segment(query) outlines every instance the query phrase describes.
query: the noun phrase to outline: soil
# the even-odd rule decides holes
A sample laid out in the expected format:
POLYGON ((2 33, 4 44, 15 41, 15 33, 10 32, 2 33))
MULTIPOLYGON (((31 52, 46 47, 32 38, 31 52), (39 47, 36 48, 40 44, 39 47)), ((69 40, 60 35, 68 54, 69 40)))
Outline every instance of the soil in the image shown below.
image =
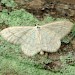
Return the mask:
MULTIPOLYGON (((40 20, 42 20, 44 16, 48 15, 46 14, 50 15, 55 18, 60 18, 58 17, 63 18, 61 17, 67 18, 71 21, 74 22, 75 20, 75 0, 32 0, 28 1, 22 0, 14 0, 18 5, 19 6, 15 7, 15 9, 19 9, 23 8, 27 10, 27 11, 31 13, 35 16, 40 20)), ((68 44, 62 43, 61 47, 58 52, 54 53, 50 53, 48 54, 48 58, 52 59, 53 61, 54 59, 54 62, 48 63, 46 63, 44 68, 46 69, 53 68, 54 69, 59 67, 60 69, 61 65, 61 61, 60 63, 59 58, 62 54, 62 56, 66 55, 70 52, 74 54, 75 56, 75 50, 74 52, 75 48, 75 40, 74 38, 72 42, 68 44)), ((3 6, 5 5, 0 5, 0 10, 1 12, 2 8, 6 8, 11 11, 13 9, 3 6)), ((4 28, 3 26, 2 30, 4 28)))
POLYGON ((52 16, 57 18, 58 17, 65 17, 71 19, 71 20, 75 20, 75 0, 69 1, 71 0, 60 0, 62 1, 58 0, 33 0, 29 2, 27 1, 26 3, 25 0, 16 0, 14 1, 20 5, 18 9, 22 8, 27 9, 27 11, 31 13, 36 16, 36 17, 40 19, 41 18, 42 18, 47 14, 51 15, 52 16))

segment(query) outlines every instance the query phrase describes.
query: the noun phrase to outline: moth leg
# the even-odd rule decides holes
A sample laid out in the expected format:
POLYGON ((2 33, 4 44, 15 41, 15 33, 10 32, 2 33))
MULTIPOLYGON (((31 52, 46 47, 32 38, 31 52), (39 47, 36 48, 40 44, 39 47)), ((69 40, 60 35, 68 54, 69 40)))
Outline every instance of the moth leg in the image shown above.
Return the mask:
POLYGON ((40 51, 40 55, 44 55, 44 51, 40 51))

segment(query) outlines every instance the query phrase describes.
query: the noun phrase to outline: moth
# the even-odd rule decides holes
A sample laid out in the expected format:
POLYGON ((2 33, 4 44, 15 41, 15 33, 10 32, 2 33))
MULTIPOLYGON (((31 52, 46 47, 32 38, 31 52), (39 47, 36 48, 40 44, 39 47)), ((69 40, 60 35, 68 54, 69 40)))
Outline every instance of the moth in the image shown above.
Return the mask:
POLYGON ((11 43, 15 44, 19 44, 21 47, 21 48, 25 55, 29 56, 33 56, 40 52, 44 52, 42 51, 49 52, 55 52, 60 48, 61 44, 61 39, 68 34, 71 30, 73 26, 73 23, 69 21, 55 21, 57 22, 53 22, 40 26, 20 26, 10 27, 3 29, 0 33, 1 36, 6 40, 11 43))

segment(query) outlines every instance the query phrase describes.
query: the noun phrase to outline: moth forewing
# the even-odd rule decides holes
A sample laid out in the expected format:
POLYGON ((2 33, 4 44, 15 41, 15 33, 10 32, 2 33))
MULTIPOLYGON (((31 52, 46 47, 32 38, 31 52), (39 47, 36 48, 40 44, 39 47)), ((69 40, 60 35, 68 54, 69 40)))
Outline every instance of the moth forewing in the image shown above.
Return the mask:
POLYGON ((19 27, 16 26, 14 27, 10 27, 3 29, 0 33, 1 36, 6 40, 11 43, 16 44, 22 44, 20 43, 24 40, 20 39, 25 35, 26 35, 27 32, 33 28, 33 27, 28 26, 30 27, 26 26, 20 26, 22 27, 18 26, 19 27))
POLYGON ((71 30, 73 26, 73 23, 69 21, 56 21, 54 22, 53 22, 43 25, 43 27, 55 32, 55 34, 56 32, 58 36, 59 34, 60 38, 61 39, 68 34, 71 30))

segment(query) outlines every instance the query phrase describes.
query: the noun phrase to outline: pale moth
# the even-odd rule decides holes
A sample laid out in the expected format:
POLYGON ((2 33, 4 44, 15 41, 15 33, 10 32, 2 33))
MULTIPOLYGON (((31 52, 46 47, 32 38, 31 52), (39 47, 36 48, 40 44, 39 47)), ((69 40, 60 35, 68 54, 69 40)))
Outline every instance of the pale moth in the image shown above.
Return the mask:
POLYGON ((21 48, 25 55, 29 56, 33 56, 40 52, 41 54, 43 51, 48 52, 55 52, 60 48, 61 44, 61 39, 70 32, 73 26, 73 23, 69 21, 57 21, 55 22, 54 22, 40 26, 21 26, 9 27, 5 29, 3 29, 0 33, 1 36, 6 40, 11 43, 18 44, 22 47, 21 48))

